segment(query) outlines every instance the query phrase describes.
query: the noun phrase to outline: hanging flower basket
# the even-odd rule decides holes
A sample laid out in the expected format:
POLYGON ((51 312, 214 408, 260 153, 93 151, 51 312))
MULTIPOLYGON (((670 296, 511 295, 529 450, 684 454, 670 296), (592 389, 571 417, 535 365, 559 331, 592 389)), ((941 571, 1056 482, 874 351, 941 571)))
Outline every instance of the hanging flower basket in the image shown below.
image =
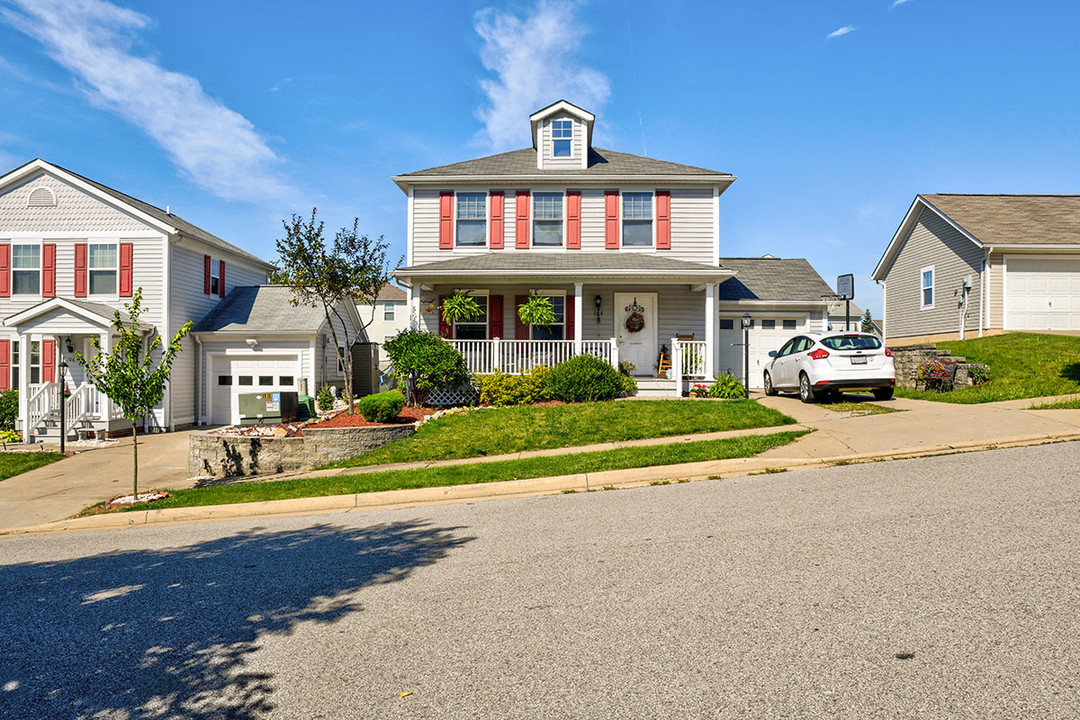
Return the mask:
POLYGON ((643 315, 637 311, 628 316, 625 322, 625 326, 628 332, 633 333, 637 333, 644 329, 645 325, 645 320, 643 315))

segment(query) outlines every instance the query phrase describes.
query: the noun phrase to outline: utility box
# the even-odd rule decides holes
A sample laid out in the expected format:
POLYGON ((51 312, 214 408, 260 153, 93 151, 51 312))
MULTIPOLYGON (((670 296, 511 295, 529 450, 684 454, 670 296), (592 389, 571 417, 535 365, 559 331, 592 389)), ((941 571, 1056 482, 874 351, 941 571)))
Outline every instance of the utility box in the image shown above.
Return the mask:
POLYGON ((259 393, 246 393, 238 395, 238 401, 241 425, 275 424, 295 421, 298 417, 298 393, 294 391, 283 392, 282 391, 259 393))

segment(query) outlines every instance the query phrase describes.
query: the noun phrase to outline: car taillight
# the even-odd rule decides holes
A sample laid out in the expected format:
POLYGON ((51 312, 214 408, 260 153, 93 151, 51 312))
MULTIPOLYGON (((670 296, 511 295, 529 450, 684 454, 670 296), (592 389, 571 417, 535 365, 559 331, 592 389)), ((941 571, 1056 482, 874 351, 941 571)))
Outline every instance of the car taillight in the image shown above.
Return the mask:
POLYGON ((890 349, 886 348, 885 351, 885 355, 888 357, 893 357, 893 353, 890 349))
POLYGON ((816 360, 820 360, 829 357, 829 353, 825 350, 821 348, 808 353, 808 356, 816 360))

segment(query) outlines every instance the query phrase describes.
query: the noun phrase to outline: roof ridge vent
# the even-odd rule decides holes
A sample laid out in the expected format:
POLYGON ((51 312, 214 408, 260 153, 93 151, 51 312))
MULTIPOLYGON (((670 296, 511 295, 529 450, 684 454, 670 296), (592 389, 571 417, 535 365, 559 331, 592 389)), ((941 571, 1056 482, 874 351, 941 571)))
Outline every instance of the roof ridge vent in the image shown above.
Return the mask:
POLYGON ((55 194, 50 188, 44 186, 40 186, 33 189, 28 196, 27 206, 32 208, 41 207, 57 207, 57 200, 55 194))

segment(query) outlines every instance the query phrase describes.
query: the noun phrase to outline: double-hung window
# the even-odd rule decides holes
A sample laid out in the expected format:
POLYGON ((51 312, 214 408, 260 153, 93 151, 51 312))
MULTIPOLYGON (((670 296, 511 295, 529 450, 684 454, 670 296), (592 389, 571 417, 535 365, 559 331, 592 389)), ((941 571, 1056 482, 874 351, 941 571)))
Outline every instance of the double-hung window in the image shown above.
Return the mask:
POLYGON ((554 158, 572 157, 573 121, 569 120, 556 120, 552 122, 552 153, 554 158))
POLYGON ((487 193, 457 193, 457 204, 456 245, 466 247, 481 247, 486 245, 487 228, 487 193))
POLYGON ((117 295, 118 259, 118 249, 115 243, 110 244, 89 244, 88 249, 89 284, 89 295, 117 295))
POLYGON ((921 270, 920 274, 921 280, 920 284, 921 294, 921 309, 931 309, 934 305, 934 267, 930 266, 921 270))
POLYGON ((210 264, 210 295, 220 295, 221 264, 219 259, 213 258, 210 264))
POLYGON ((566 321, 565 312, 566 307, 564 295, 545 295, 551 303, 555 318, 555 322, 548 326, 534 325, 530 326, 530 331, 531 339, 536 340, 561 340, 566 339, 565 324, 566 321))
POLYGON ((395 320, 396 312, 396 308, 395 304, 391 302, 383 303, 383 320, 386 322, 392 322, 395 320))
POLYGON ((481 310, 481 314, 468 320, 458 320, 454 322, 454 338, 459 339, 487 339, 488 317, 488 295, 470 294, 481 310))
POLYGON ((624 192, 622 196, 622 203, 623 247, 651 247, 653 243, 653 221, 652 202, 653 194, 649 192, 624 192))
POLYGON ((539 247, 561 247, 563 243, 563 193, 537 192, 534 196, 533 245, 539 247))
POLYGON ((12 293, 16 295, 40 295, 41 265, 41 245, 13 245, 11 250, 12 256, 12 293))

